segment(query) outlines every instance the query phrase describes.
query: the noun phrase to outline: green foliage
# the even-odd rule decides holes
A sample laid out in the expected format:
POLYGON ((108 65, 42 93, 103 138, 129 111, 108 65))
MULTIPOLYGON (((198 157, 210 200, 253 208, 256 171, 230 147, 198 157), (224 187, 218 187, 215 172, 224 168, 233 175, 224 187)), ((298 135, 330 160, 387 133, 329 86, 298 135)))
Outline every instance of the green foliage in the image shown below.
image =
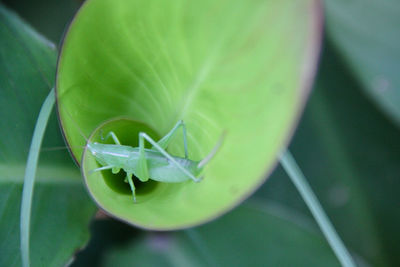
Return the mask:
POLYGON ((36 0, 32 1, 28 0, 2 0, 3 3, 13 10, 16 10, 19 15, 28 21, 35 29, 39 29, 40 33, 56 44, 58 44, 63 34, 66 24, 77 10, 80 4, 83 0, 64 0, 60 1, 44 0, 36 0))
MULTIPOLYGON (((289 149, 297 160, 340 235, 350 250, 361 256, 375 266, 397 266, 400 261, 399 252, 400 233, 397 229, 400 221, 400 214, 394 210, 399 202, 400 142, 398 128, 377 109, 372 101, 363 94, 363 90, 339 56, 332 45, 328 40, 323 54, 314 90, 295 136, 289 149)), ((279 167, 272 176, 257 194, 268 199, 272 199, 304 213, 309 214, 302 200, 281 169, 279 167)))
POLYGON ((104 266, 132 266, 132 262, 139 266, 275 266, 339 266, 339 263, 325 241, 314 226, 311 221, 292 211, 275 203, 253 200, 238 208, 223 217, 203 226, 197 228, 175 232, 140 232, 115 222, 107 221, 99 221, 94 224, 93 238, 87 249, 79 255, 73 267, 85 266, 89 263, 98 264, 104 266), (94 251, 103 251, 102 255, 96 255, 94 251))
MULTIPOLYGON (((315 89, 290 148, 338 231, 359 265, 398 266, 400 245, 398 204, 399 200, 400 146, 398 125, 399 119, 399 81, 396 72, 399 68, 398 1, 325 0, 327 38, 315 89), (385 117, 374 105, 374 100, 389 116, 385 117)), ((64 102, 76 124, 69 121, 69 131, 78 139, 72 142, 78 146, 84 143, 77 130, 77 124, 87 136, 105 119, 125 115, 146 121, 154 137, 162 136, 181 115, 170 111, 182 108, 182 95, 193 81, 193 74, 198 73, 209 50, 219 39, 223 48, 248 40, 242 26, 257 27, 257 18, 263 18, 253 38, 263 39, 259 32, 268 31, 268 40, 264 40, 266 52, 249 40, 240 54, 229 48, 214 53, 216 64, 211 64, 204 85, 210 89, 223 85, 249 92, 255 91, 251 78, 266 82, 273 76, 278 81, 286 78, 285 67, 292 59, 296 41, 311 42, 304 27, 315 19, 314 9, 306 9, 308 1, 250 1, 225 1, 240 4, 227 8, 230 20, 219 20, 219 29, 209 26, 216 22, 211 9, 205 11, 195 6, 184 14, 173 5, 153 10, 148 18, 142 9, 155 1, 143 1, 141 8, 132 13, 110 0, 103 17, 99 12, 92 21, 86 21, 91 32, 80 32, 71 66, 73 77, 88 81, 79 89, 75 83, 69 84, 68 93, 58 96, 78 103, 74 105, 64 102), (159 90, 161 82, 172 92, 173 105, 167 103, 167 97, 154 104, 152 98, 160 99, 159 93, 146 95, 143 85, 159 90), (259 16, 242 23, 253 3, 270 3, 265 9, 257 8, 259 16), (84 116, 75 113, 75 106, 86 107, 88 102, 100 100, 101 104, 94 107, 84 116), (200 25, 181 23, 197 12, 202 13, 200 25), (191 45, 184 49, 180 33, 192 34, 191 45), (266 57, 246 56, 251 48, 266 57), (121 93, 107 92, 105 86, 114 88, 121 93), (161 15, 164 11, 174 15, 169 18, 161 15), (90 58, 92 63, 88 66, 83 58, 90 58), (140 22, 141 27, 128 27, 140 22), (137 88, 134 95, 128 88, 137 88), (141 104, 146 111, 140 115, 141 104), (127 41, 123 36, 134 36, 127 41), (239 16, 233 16, 235 7, 239 16), (164 122, 160 116, 169 116, 164 122), (133 76, 135 81, 126 84, 133 76), (218 61, 221 54, 225 61, 218 61)), ((314 224, 305 214, 311 217, 302 200, 280 167, 250 201, 219 219, 194 229, 164 233, 139 230, 114 220, 97 221, 91 226, 92 238, 88 247, 77 255, 73 266, 157 265, 242 266, 248 265, 327 266, 339 264, 314 224)), ((34 126, 41 105, 54 82, 56 53, 54 46, 10 12, 0 6, 0 266, 20 266, 19 237, 19 213, 23 173, 34 126)), ((88 240, 88 223, 96 209, 85 190, 78 170, 66 152, 44 151, 41 156, 33 203, 31 256, 32 266, 62 266, 73 258, 76 250, 88 240)), ((234 139, 234 145, 255 144, 245 147, 252 153, 271 138, 280 146, 287 136, 294 118, 294 106, 282 113, 275 107, 283 103, 260 95, 252 108, 236 104, 230 109, 211 110, 217 121, 238 116, 242 112, 274 110, 269 122, 253 130, 254 136, 234 139), (287 117, 282 120, 281 131, 277 130, 274 120, 283 118, 285 113, 287 117), (277 137, 280 131, 286 135, 277 137)), ((51 1, 2 0, 14 8, 47 36, 57 41, 76 0, 51 1)), ((194 147, 192 156, 201 158, 215 143, 219 132, 207 123, 194 120, 193 110, 200 95, 193 95, 193 105, 188 105, 186 116, 196 128, 188 147, 194 147), (209 131, 212 136, 198 140, 207 146, 201 147, 193 143, 204 131, 209 131)), ((53 115, 44 140, 44 147, 64 146, 56 120, 53 115)), ((290 85, 296 83, 294 76, 289 75, 284 88, 271 81, 268 88, 275 88, 274 93, 267 90, 265 94, 292 93, 290 85)), ((120 130, 125 143, 135 145, 137 135, 127 130, 140 131, 131 125, 120 130)), ((113 183, 112 175, 106 178, 110 189, 130 190, 113 183)), ((152 197, 153 183, 148 188, 142 187, 142 193, 152 197)), ((170 152, 181 153, 182 147, 177 143, 170 152)), ((273 161, 272 156, 267 160, 255 158, 268 166, 273 161)), ((216 189, 227 190, 228 178, 216 189)), ((198 204, 185 203, 196 213, 198 204)), ((74 147, 75 156, 80 160, 81 150, 74 147)), ((206 198, 218 199, 218 190, 206 198)), ((249 170, 255 162, 249 163, 242 168, 249 170)), ((242 131, 249 130, 251 120, 242 131)), ((242 176, 242 182, 246 183, 247 176, 242 176)))
POLYGON ((339 50, 353 72, 363 85, 362 87, 367 93, 393 120, 399 127, 400 123, 400 76, 398 73, 400 66, 400 36, 399 32, 400 18, 400 1, 396 0, 377 1, 373 0, 361 0, 343 1, 337 0, 331 1, 327 0, 325 4, 327 23, 327 29, 330 37, 339 50))
MULTIPOLYGON (((40 107, 51 87, 54 79, 56 58, 56 51, 53 45, 24 23, 14 14, 0 6, 0 130, 0 249, 1 253, 0 266, 19 266, 21 262, 19 236, 20 207, 23 179, 26 161, 33 130, 40 107)), ((94 207, 83 188, 79 173, 66 152, 60 152, 44 153, 39 166, 35 190, 31 223, 31 258, 32 266, 59 266, 65 264, 70 258, 73 252, 88 241, 87 225, 94 211, 94 207)), ((56 146, 63 145, 57 122, 53 116, 45 140, 45 146, 56 146)))

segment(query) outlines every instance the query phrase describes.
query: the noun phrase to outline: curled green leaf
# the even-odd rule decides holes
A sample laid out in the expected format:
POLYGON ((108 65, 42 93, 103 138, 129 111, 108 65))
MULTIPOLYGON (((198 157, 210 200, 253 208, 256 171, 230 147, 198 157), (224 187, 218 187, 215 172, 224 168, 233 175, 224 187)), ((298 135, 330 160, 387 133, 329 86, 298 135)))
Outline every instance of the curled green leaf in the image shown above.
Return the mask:
MULTIPOLYGON (((253 192, 264 180, 275 164, 277 154, 288 141, 304 104, 314 72, 321 35, 320 7, 318 1, 235 1, 212 0, 200 1, 128 1, 90 0, 85 3, 72 23, 65 38, 58 64, 57 83, 58 111, 65 137, 75 158, 80 161, 87 136, 97 138, 100 125, 113 127, 122 134, 131 132, 122 143, 134 145, 138 138, 137 132, 143 131, 158 137, 164 136, 179 119, 187 124, 189 159, 200 160, 214 147, 222 132, 226 132, 223 145, 214 160, 205 167, 203 182, 197 183, 190 181, 178 184, 160 183, 142 187, 150 192, 141 196, 135 205, 125 192, 120 192, 107 181, 120 179, 124 191, 128 189, 123 183, 123 178, 106 172, 94 173, 95 178, 85 176, 89 191, 98 204, 110 214, 132 224, 151 229, 179 229, 205 222, 232 208, 253 192), (121 116, 140 123, 128 122, 119 128, 121 116), (110 124, 102 124, 111 120, 110 124)), ((179 135, 168 150, 171 155, 183 155, 183 145, 179 135)), ((99 165, 85 153, 82 163, 84 173, 99 165)))

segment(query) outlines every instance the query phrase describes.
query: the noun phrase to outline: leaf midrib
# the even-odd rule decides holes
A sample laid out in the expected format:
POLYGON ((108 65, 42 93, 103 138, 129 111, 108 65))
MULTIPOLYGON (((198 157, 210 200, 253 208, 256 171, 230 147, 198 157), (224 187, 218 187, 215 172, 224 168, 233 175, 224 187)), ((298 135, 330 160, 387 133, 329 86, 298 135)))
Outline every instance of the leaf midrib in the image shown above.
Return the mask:
MULTIPOLYGON (((36 178, 36 183, 45 184, 81 184, 82 182, 80 179, 80 173, 76 170, 71 168, 67 168, 63 166, 53 166, 43 165, 38 167, 36 178)), ((25 171, 25 164, 6 164, 2 163, 0 166, 0 174, 1 172, 0 181, 0 185, 8 183, 23 184, 24 175, 25 171)))

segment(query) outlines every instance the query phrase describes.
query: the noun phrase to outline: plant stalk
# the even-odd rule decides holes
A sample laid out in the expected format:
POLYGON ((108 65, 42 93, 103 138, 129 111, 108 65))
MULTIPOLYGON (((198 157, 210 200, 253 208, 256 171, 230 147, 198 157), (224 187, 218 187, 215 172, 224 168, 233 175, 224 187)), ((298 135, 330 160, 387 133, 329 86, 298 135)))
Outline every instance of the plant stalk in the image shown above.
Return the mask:
POLYGON ((315 219, 332 249, 343 267, 354 267, 355 264, 350 254, 342 241, 338 235, 329 219, 325 213, 317 198, 311 188, 301 170, 297 164, 291 153, 287 150, 281 154, 280 159, 281 164, 296 187, 315 219))
POLYGON ((25 172, 21 204, 20 225, 20 237, 21 247, 22 267, 30 267, 30 256, 29 254, 30 250, 29 246, 30 238, 30 224, 33 193, 35 176, 38 164, 40 149, 48 121, 55 102, 55 91, 53 87, 46 98, 40 110, 37 122, 34 130, 30 148, 25 172))

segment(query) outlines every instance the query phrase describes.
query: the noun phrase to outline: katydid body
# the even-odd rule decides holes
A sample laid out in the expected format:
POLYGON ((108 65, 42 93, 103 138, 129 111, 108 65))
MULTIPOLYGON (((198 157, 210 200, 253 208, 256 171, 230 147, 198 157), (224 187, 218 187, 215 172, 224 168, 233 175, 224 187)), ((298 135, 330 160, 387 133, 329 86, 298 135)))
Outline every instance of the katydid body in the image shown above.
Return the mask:
MULTIPOLYGON (((127 173, 132 173, 141 180, 140 173, 139 159, 140 155, 139 148, 135 147, 121 145, 117 145, 94 143, 92 143, 87 146, 99 163, 103 166, 108 167, 107 169, 112 169, 112 173, 118 173, 122 169, 127 173)), ((175 166, 175 164, 170 161, 162 154, 152 149, 144 149, 147 163, 149 178, 156 181, 174 183, 190 180, 191 178, 175 166)), ((183 158, 172 156, 175 160, 179 164, 193 175, 196 176, 200 173, 201 169, 197 168, 198 162, 183 158)))
POLYGON ((93 172, 111 169, 114 174, 118 173, 122 169, 126 172, 127 176, 125 181, 129 183, 132 191, 134 201, 136 201, 135 192, 135 187, 131 175, 135 175, 140 181, 145 182, 150 179, 161 182, 176 183, 192 180, 197 183, 203 179, 198 177, 206 163, 210 160, 217 150, 217 146, 203 161, 195 161, 188 159, 186 132, 184 121, 179 121, 168 134, 156 142, 144 132, 139 133, 139 147, 134 147, 122 145, 115 134, 111 131, 106 138, 113 137, 115 144, 88 143, 87 147, 92 154, 103 167, 92 170, 93 172), (184 158, 171 155, 165 150, 172 139, 180 127, 183 129, 183 139, 185 154, 184 158), (144 142, 146 139, 153 147, 150 149, 144 149, 144 142))

